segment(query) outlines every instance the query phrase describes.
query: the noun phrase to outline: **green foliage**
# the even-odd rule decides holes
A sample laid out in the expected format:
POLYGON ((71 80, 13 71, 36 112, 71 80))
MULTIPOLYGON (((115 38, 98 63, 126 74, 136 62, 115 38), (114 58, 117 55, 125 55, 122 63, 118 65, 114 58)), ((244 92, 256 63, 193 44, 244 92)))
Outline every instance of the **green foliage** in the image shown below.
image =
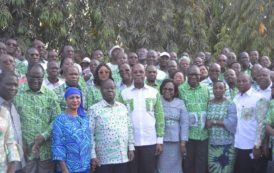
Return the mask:
POLYGON ((41 0, 37 1, 25 0, 1 0, 0 5, 0 33, 3 38, 14 37, 18 38, 25 51, 33 39, 37 38, 42 40, 48 44, 49 49, 59 49, 66 44, 70 44, 89 53, 98 48, 102 49, 106 51, 115 44, 119 44, 128 49, 134 51, 139 48, 144 47, 160 50, 183 52, 187 51, 194 55, 197 51, 212 51, 215 57, 221 52, 222 47, 230 47, 237 53, 244 50, 259 49, 261 54, 270 55, 273 51, 274 19, 273 2, 265 0, 225 0, 221 1, 217 0, 161 0, 149 1, 141 0, 137 1, 131 0, 41 0))

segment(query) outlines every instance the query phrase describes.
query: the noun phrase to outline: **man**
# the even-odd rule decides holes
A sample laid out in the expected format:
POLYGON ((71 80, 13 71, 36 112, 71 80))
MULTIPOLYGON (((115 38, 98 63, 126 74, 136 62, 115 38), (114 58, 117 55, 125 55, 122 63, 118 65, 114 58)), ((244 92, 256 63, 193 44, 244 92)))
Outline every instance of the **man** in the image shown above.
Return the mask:
POLYGON ((233 101, 236 105, 238 122, 237 123, 237 128, 235 136, 235 141, 234 145, 237 151, 236 161, 235 166, 235 173, 265 173, 267 165, 267 159, 263 156, 261 151, 262 143, 264 136, 264 130, 263 121, 265 117, 267 110, 267 102, 265 98, 251 87, 251 77, 244 73, 241 73, 238 77, 237 81, 237 85, 239 92, 235 97, 233 101))
POLYGON ((171 60, 168 62, 167 69, 169 77, 170 79, 174 72, 176 72, 178 70, 178 66, 176 61, 175 60, 171 60))
POLYGON ((6 43, 7 53, 12 56, 14 56, 17 48, 18 46, 17 41, 14 39, 11 38, 7 40, 6 43))
POLYGON ((61 56, 62 60, 64 58, 70 58, 74 59, 74 48, 70 45, 65 45, 63 48, 62 53, 61 51, 61 56))
POLYGON ((237 81, 237 77, 235 71, 232 69, 228 69, 225 73, 225 77, 224 75, 226 83, 227 84, 229 88, 227 89, 229 92, 229 96, 228 94, 227 99, 233 100, 233 99, 238 92, 237 85, 236 87, 237 81))
POLYGON ((0 42, 0 56, 3 54, 7 54, 7 49, 6 45, 2 42, 0 42))
POLYGON ((238 60, 241 65, 242 69, 242 71, 249 75, 251 75, 251 70, 252 66, 250 62, 249 54, 246 52, 241 52, 239 56, 239 59, 238 60))
POLYGON ((220 80, 224 80, 224 74, 226 70, 227 64, 227 59, 226 55, 222 54, 220 55, 219 55, 217 59, 217 63, 219 64, 221 68, 221 72, 219 78, 220 80))
POLYGON ((165 52, 162 52, 160 55, 159 62, 160 70, 164 71, 166 74, 167 72, 168 61, 170 60, 170 56, 169 53, 165 52))
POLYGON ((94 85, 94 80, 93 82, 94 78, 95 71, 97 67, 100 63, 97 59, 91 59, 90 66, 90 73, 91 71, 90 77, 88 81, 86 81, 87 86, 90 87, 94 85))
POLYGON ((173 51, 173 52, 168 53, 170 54, 170 59, 176 61, 177 61, 177 53, 173 51))
POLYGON ((210 99, 213 99, 214 98, 213 89, 213 83, 218 80, 220 75, 221 69, 220 65, 216 63, 214 63, 210 65, 209 70, 209 77, 202 81, 201 83, 205 84, 206 85, 207 85, 210 95, 210 99))
POLYGON ((238 76, 242 70, 241 65, 240 63, 236 62, 235 62, 231 64, 231 68, 235 71, 236 75, 238 76))
POLYGON ((19 151, 20 158, 21 162, 16 162, 14 163, 15 169, 19 173, 24 168, 26 163, 25 162, 23 150, 22 134, 21 127, 20 116, 17 111, 13 103, 12 102, 13 99, 17 93, 18 87, 18 78, 14 72, 10 71, 6 72, 4 72, 0 74, 0 106, 6 107, 8 111, 9 111, 11 123, 14 133, 14 138, 17 144, 19 151))
POLYGON ((272 100, 271 99, 272 93, 272 84, 270 76, 270 70, 266 68, 261 68, 258 72, 257 79, 256 77, 258 86, 257 91, 268 101, 272 100))
POLYGON ((132 76, 132 72, 130 67, 129 64, 125 63, 121 64, 119 66, 119 72, 122 79, 120 83, 118 83, 117 87, 121 92, 124 89, 129 87, 132 86, 133 82, 132 76))
POLYGON ((182 73, 183 72, 184 75, 187 75, 187 72, 190 65, 190 58, 187 56, 182 56, 179 60, 179 69, 182 73))
POLYGON ((47 58, 48 62, 53 61, 58 61, 58 53, 54 50, 52 50, 48 52, 47 58))
POLYGON ((200 57, 196 57, 194 60, 193 64, 199 66, 205 65, 204 64, 204 62, 202 58, 200 57))
POLYGON ((235 62, 237 62, 237 58, 235 53, 234 52, 230 52, 227 57, 227 67, 230 68, 231 68, 232 64, 235 62))
POLYGON ((44 75, 44 71, 43 67, 39 64, 32 64, 28 69, 27 75, 27 79, 28 83, 20 88, 19 92, 14 100, 15 105, 20 116, 22 128, 22 133, 24 153, 27 160, 25 172, 30 173, 53 173, 53 164, 51 160, 51 125, 55 117, 60 113, 60 109, 59 105, 57 101, 57 97, 54 92, 42 86, 44 75))
POLYGON ((253 65, 257 63, 258 63, 259 57, 259 52, 257 50, 253 50, 251 51, 250 52, 250 63, 253 65))
POLYGON ((135 52, 131 52, 129 53, 128 54, 128 62, 130 66, 131 67, 132 67, 136 64, 138 63, 138 57, 136 53, 135 52))
POLYGON ((3 54, 1 55, 0 56, 0 71, 3 71, 1 72, 6 71, 15 72, 15 61, 13 57, 11 55, 7 54, 3 54))
POLYGON ((25 55, 27 62, 21 61, 17 61, 18 63, 16 65, 16 69, 17 69, 19 74, 21 75, 25 75, 27 72, 27 70, 28 66, 32 66, 32 65, 40 62, 40 57, 39 53, 37 49, 33 47, 29 48, 28 48, 25 55))
POLYGON ((115 84, 111 79, 107 79, 101 83, 101 92, 103 100, 97 103, 91 107, 89 112, 91 119, 90 121, 92 125, 93 139, 92 155, 93 159, 93 167, 96 167, 95 173, 128 173, 129 169, 127 163, 128 162, 133 160, 134 156, 134 144, 133 129, 131 121, 126 107, 122 104, 116 101, 115 100, 115 84))
POLYGON ((44 79, 43 84, 43 85, 47 87, 48 89, 53 90, 57 88, 65 82, 59 78, 59 71, 60 69, 57 61, 49 61, 47 64, 47 71, 46 69, 48 76, 47 74, 47 79, 44 79))
POLYGON ((83 95, 83 100, 84 104, 83 104, 86 111, 91 105, 91 98, 88 96, 87 89, 86 85, 81 85, 81 87, 79 82, 80 76, 80 74, 78 68, 74 66, 70 66, 70 68, 67 68, 64 72, 65 82, 61 85, 53 90, 56 94, 58 97, 58 101, 60 105, 61 110, 64 111, 66 108, 66 102, 63 96, 65 92, 65 90, 69 87, 76 87, 82 91, 83 95))
POLYGON ((140 48, 140 50, 139 48, 137 52, 138 58, 138 62, 144 65, 145 67, 146 65, 146 58, 148 51, 146 48, 140 48))
POLYGON ((256 91, 258 89, 257 78, 259 72, 262 67, 260 64, 256 64, 252 66, 251 72, 252 86, 256 91))
MULTIPOLYGON (((118 63, 117 58, 119 53, 124 53, 124 49, 123 49, 119 46, 117 45, 113 47, 112 48, 109 53, 110 57, 110 62, 106 64, 110 67, 110 68, 112 72, 112 76, 116 84, 120 82, 118 81, 121 81, 121 76, 120 78, 118 67, 118 63)), ((122 57, 121 59, 123 59, 122 57)))
POLYGON ((153 65, 148 65, 146 68, 146 83, 147 85, 152 87, 158 90, 159 90, 160 86, 160 84, 157 80, 156 78, 157 76, 157 68, 153 65))
POLYGON ((92 59, 96 59, 97 60, 101 63, 105 62, 104 61, 104 55, 102 51, 103 50, 98 49, 94 51, 92 55, 92 59))
POLYGON ((132 173, 151 173, 155 172, 156 160, 157 155, 161 154, 163 148, 162 146, 163 142, 164 128, 164 115, 159 93, 156 89, 146 85, 144 81, 145 79, 145 67, 141 64, 137 64, 132 67, 133 86, 125 89, 121 92, 122 99, 127 107, 132 121, 134 130, 135 152, 135 157, 132 164, 130 165, 132 173))
MULTIPOLYGON (((154 50, 149 50, 147 53, 146 59, 147 63, 147 66, 151 65, 156 66, 157 66, 158 56, 156 51, 154 50)), ((167 74, 163 71, 159 69, 157 69, 157 80, 161 81, 167 78, 167 74)))
POLYGON ((47 51, 45 47, 45 45, 41 40, 35 39, 32 44, 32 47, 36 48, 38 50, 40 57, 40 63, 46 71, 47 64, 47 60, 46 60, 48 52, 47 51))
POLYGON ((181 99, 185 102, 187 110, 189 113, 190 126, 189 133, 189 140, 186 145, 187 153, 185 160, 183 165, 185 173, 207 173, 208 144, 208 132, 205 126, 206 118, 207 106, 209 99, 209 93, 208 89, 205 85, 200 83, 200 71, 198 66, 194 65, 188 69, 188 81, 179 87, 179 95, 181 99))
POLYGON ((271 64, 270 58, 267 56, 263 56, 259 58, 259 63, 263 66, 261 67, 269 68, 271 64))

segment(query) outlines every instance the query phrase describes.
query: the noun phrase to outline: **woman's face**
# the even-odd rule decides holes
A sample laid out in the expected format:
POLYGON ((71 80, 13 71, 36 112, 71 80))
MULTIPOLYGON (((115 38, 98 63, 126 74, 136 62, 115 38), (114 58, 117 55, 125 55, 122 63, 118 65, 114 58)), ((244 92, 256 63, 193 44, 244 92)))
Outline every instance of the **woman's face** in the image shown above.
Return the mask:
POLYGON ((225 86, 223 82, 216 82, 218 83, 214 84, 213 89, 213 93, 215 98, 218 99, 223 98, 225 91, 225 86))
POLYGON ((177 72, 174 76, 173 81, 177 86, 181 85, 184 81, 184 77, 183 73, 179 72, 177 72))
POLYGON ((81 99, 80 95, 74 94, 72 95, 70 95, 66 100, 67 107, 71 110, 75 110, 78 109, 81 103, 81 99))
POLYGON ((66 58, 64 61, 64 62, 61 68, 62 68, 63 71, 71 66, 75 65, 74 64, 73 60, 70 58, 66 58))
POLYGON ((99 69, 98 74, 100 80, 104 80, 109 79, 110 75, 110 73, 109 69, 104 66, 103 66, 99 69))
POLYGON ((163 95, 164 99, 168 101, 172 101, 175 96, 175 87, 173 83, 169 82, 165 84, 162 90, 163 95))
POLYGON ((201 76, 202 78, 206 78, 208 75, 208 71, 205 66, 201 66, 200 69, 201 76))

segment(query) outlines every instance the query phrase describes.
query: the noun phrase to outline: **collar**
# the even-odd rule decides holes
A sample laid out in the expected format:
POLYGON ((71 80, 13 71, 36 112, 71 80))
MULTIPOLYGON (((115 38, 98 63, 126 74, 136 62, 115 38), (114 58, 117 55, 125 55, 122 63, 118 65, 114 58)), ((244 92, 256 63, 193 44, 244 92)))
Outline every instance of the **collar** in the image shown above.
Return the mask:
POLYGON ((39 91, 35 92, 34 92, 29 88, 28 84, 25 84, 23 87, 23 91, 28 92, 37 93, 41 94, 39 93, 43 94, 47 91, 46 90, 45 86, 42 85, 39 91))
POLYGON ((118 104, 114 99, 114 104, 112 105, 108 103, 108 102, 103 99, 102 102, 103 107, 113 107, 118 106, 118 104))
POLYGON ((263 90, 259 87, 258 88, 259 91, 271 91, 272 90, 271 86, 272 88, 272 81, 267 88, 263 90))
POLYGON ((251 86, 250 89, 246 91, 246 92, 242 94, 240 93, 241 96, 245 95, 250 96, 251 96, 254 91, 254 90, 251 86))
MULTIPOLYGON (((140 89, 138 88, 136 88, 134 84, 134 81, 131 87, 130 85, 130 89, 132 90, 136 89, 140 89)), ((139 88, 142 89, 148 89, 149 87, 145 82, 143 88, 139 88)))
POLYGON ((191 87, 188 82, 184 82, 186 83, 186 88, 190 90, 191 88, 192 90, 201 88, 201 86, 200 82, 196 88, 191 87))

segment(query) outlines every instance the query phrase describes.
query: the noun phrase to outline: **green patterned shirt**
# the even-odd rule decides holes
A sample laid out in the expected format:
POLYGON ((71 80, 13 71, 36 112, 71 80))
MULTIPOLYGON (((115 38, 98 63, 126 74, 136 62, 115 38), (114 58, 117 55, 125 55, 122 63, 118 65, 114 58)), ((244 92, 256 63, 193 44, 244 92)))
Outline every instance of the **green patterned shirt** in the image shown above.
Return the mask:
POLYGON ((190 118, 189 122, 190 126, 189 135, 189 139, 198 140, 204 140, 208 138, 208 131, 205 127, 206 115, 209 98, 209 94, 208 87, 205 85, 200 83, 196 88, 192 88, 186 81, 184 84, 180 85, 179 90, 179 94, 180 98, 184 101, 187 109, 189 113, 189 118, 190 118))
MULTIPOLYGON (((88 97, 90 98, 91 102, 89 105, 89 107, 101 101, 102 99, 103 101, 103 99, 100 89, 95 86, 90 86, 92 87, 88 87, 88 97)), ((120 102, 122 101, 120 91, 121 90, 117 89, 116 90, 115 94, 116 92, 115 100, 120 102)))
POLYGON ((15 59, 16 69, 17 72, 21 75, 25 75, 27 72, 27 66, 28 68, 27 61, 26 60, 22 61, 21 61, 17 59, 15 59))
POLYGON ((27 84, 22 85, 19 91, 14 100, 14 103, 21 118, 22 134, 23 142, 25 146, 29 152, 24 154, 28 154, 28 159, 32 160, 34 157, 31 153, 31 149, 34 142, 36 136, 40 134, 46 139, 46 142, 42 144, 40 148, 40 152, 39 156, 41 160, 46 160, 51 159, 51 137, 52 123, 54 119, 61 111, 58 103, 56 94, 52 91, 43 86, 41 88, 39 92, 34 92, 30 90, 27 84))

